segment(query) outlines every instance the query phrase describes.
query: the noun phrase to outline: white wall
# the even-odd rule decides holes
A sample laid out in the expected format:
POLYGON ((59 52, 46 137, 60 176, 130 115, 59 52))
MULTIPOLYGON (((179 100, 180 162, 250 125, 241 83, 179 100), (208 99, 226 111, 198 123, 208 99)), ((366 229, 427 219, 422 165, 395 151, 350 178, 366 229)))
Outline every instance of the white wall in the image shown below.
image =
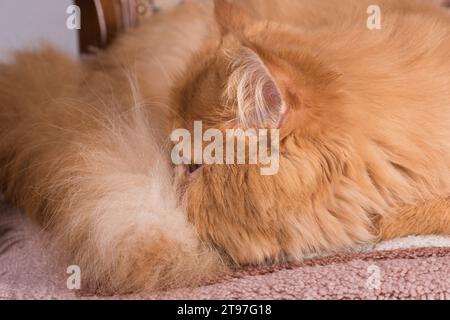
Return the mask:
POLYGON ((66 12, 67 7, 72 4, 72 0, 0 0, 0 60, 5 61, 9 55, 8 53, 19 48, 32 48, 40 44, 43 40, 49 42, 62 49, 75 57, 78 53, 78 36, 76 30, 68 30, 66 26, 66 21, 69 15, 66 12))

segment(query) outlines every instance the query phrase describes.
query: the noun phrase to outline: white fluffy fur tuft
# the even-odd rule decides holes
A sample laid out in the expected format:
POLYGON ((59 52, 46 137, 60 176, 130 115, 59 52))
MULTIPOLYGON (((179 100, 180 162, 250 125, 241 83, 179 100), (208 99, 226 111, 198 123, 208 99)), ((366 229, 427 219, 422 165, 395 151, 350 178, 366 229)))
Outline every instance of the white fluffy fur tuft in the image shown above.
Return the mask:
POLYGON ((82 273, 82 287, 87 290, 108 293, 122 293, 140 290, 164 289, 197 283, 215 275, 222 267, 219 256, 200 241, 193 226, 188 223, 184 209, 180 206, 173 181, 173 169, 167 157, 168 153, 157 138, 161 125, 160 120, 148 105, 144 104, 138 82, 123 69, 114 81, 107 81, 106 88, 120 87, 120 100, 113 94, 102 94, 103 87, 74 86, 83 82, 84 77, 98 77, 102 80, 103 74, 76 74, 78 64, 70 61, 52 50, 44 51, 38 54, 23 54, 18 57, 17 64, 5 68, 0 80, 4 85, 0 91, 0 119, 5 122, 15 114, 19 115, 16 122, 1 132, 3 137, 0 143, 0 180, 7 199, 15 203, 46 228, 68 265, 79 265, 82 273), (55 67, 48 72, 48 81, 34 82, 35 70, 46 69, 49 60, 55 67), (23 87, 35 93, 34 97, 22 94, 19 90, 8 90, 13 76, 16 88, 23 87), (57 94, 62 90, 66 90, 64 99, 46 97, 43 91, 57 94), (54 76, 65 69, 69 76, 54 76))

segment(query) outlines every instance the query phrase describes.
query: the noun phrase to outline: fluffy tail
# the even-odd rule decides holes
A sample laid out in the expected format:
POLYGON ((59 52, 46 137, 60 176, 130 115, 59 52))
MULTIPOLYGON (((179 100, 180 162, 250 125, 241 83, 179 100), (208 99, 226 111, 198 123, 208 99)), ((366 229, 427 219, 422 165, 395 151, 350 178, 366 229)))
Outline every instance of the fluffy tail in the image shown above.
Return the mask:
POLYGON ((21 54, 14 65, 0 67, 0 160, 0 181, 6 198, 23 208, 33 219, 45 227, 69 265, 79 265, 82 273, 82 285, 86 289, 120 293, 149 289, 162 289, 194 284, 211 277, 223 269, 219 256, 199 240, 194 229, 187 221, 183 209, 179 206, 172 178, 172 169, 164 151, 154 137, 158 124, 151 120, 147 106, 140 100, 138 87, 131 81, 120 85, 122 93, 119 106, 112 93, 103 94, 104 86, 97 88, 84 82, 85 77, 92 78, 95 74, 84 75, 81 66, 50 50, 37 54, 21 54))

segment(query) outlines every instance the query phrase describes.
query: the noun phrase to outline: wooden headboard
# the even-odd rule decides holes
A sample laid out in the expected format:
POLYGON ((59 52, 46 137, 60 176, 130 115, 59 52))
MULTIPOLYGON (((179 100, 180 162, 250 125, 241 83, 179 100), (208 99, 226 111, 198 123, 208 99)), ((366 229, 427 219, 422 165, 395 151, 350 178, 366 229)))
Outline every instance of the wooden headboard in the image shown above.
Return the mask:
POLYGON ((80 7, 82 15, 82 27, 79 32, 80 53, 89 53, 99 49, 102 49, 109 45, 117 35, 130 29, 137 26, 142 18, 151 14, 158 9, 153 0, 76 0, 74 3, 80 7))

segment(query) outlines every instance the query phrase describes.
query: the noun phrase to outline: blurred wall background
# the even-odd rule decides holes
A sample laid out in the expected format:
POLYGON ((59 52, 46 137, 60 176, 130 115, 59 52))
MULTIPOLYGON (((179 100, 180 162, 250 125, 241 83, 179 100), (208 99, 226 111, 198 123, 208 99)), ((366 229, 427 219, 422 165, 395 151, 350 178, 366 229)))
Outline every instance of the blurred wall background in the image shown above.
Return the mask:
POLYGON ((7 61, 8 53, 19 48, 31 48, 36 47, 43 39, 62 49, 72 56, 78 56, 78 39, 77 30, 69 30, 66 26, 66 21, 69 16, 66 12, 67 7, 72 4, 72 0, 0 0, 0 61, 7 61))

